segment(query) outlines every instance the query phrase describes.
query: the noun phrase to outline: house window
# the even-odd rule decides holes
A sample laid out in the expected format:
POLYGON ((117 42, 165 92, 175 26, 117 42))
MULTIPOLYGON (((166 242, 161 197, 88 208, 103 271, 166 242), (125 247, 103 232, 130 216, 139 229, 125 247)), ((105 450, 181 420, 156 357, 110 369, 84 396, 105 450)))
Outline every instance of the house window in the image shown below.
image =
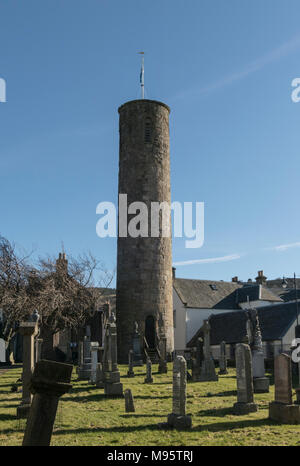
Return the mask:
POLYGON ((210 284, 211 289, 213 290, 217 290, 217 288, 215 284, 210 284))
POLYGON ((173 327, 176 328, 176 310, 173 310, 173 327))

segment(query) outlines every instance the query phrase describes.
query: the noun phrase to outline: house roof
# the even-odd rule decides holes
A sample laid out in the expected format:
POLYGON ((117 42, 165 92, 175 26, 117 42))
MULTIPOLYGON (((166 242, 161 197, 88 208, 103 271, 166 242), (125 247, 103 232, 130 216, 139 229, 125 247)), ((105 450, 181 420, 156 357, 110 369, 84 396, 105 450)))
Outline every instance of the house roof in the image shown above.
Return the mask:
MULTIPOLYGON (((281 339, 296 319, 296 313, 295 302, 264 306, 257 309, 263 341, 272 341, 281 339)), ((247 311, 243 310, 236 311, 214 315, 209 318, 211 329, 211 345, 218 345, 223 341, 234 344, 242 342, 246 334, 247 311)), ((196 346, 197 338, 203 335, 202 326, 187 344, 188 347, 196 346)))
POLYGON ((274 293, 266 287, 262 285, 258 284, 254 284, 250 285, 248 284, 237 290, 238 299, 237 297, 238 303, 243 303, 248 301, 248 296, 250 301, 255 301, 259 300, 275 302, 282 302, 282 299, 278 295, 274 293))
POLYGON ((235 291, 243 285, 233 282, 228 282, 209 280, 199 280, 176 278, 173 281, 173 285, 181 301, 189 308, 207 308, 232 309, 236 309, 237 307, 235 291))
POLYGON ((176 278, 173 281, 173 285, 181 301, 189 308, 220 309, 239 309, 238 303, 247 302, 247 295, 250 301, 262 300, 276 302, 281 302, 281 299, 275 294, 262 285, 253 284, 249 285, 236 282, 230 282, 207 280, 199 280, 176 278))

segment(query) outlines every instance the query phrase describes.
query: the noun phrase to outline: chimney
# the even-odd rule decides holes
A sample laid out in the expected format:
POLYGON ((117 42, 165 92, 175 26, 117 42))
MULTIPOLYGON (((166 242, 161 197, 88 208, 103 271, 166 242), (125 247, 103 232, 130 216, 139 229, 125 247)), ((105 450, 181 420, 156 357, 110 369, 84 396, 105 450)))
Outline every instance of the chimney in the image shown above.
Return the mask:
POLYGON ((176 277, 176 268, 174 267, 172 267, 172 278, 175 279, 176 277))
POLYGON ((237 283, 238 281, 238 276, 236 276, 232 278, 232 282, 237 283))
POLYGON ((59 253, 59 256, 57 260, 56 261, 56 272, 67 273, 68 273, 68 262, 66 258, 66 254, 64 253, 59 253))
POLYGON ((258 271, 258 275, 255 279, 257 284, 265 284, 267 277, 263 275, 263 270, 259 270, 261 271, 258 271))

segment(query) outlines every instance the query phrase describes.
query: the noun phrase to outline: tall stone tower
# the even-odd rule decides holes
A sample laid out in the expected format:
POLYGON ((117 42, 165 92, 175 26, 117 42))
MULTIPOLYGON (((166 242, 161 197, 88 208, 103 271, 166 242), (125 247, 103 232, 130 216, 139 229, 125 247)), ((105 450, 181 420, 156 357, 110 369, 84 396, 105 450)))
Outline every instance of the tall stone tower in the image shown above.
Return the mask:
MULTIPOLYGON (((118 339, 118 359, 122 362, 127 362, 128 352, 132 345, 132 337, 135 323, 137 321, 142 338, 143 345, 145 336, 148 346, 154 348, 162 337, 167 339, 167 351, 171 352, 174 348, 173 324, 172 281, 172 237, 163 237, 160 223, 158 237, 151 237, 151 228, 149 219, 149 237, 118 237, 117 270, 117 299, 116 304, 118 339)), ((170 166, 169 143, 169 107, 163 103, 151 100, 142 99, 127 102, 119 108, 120 120, 119 124, 120 138, 119 167, 119 194, 127 194, 127 204, 138 201, 147 204, 149 217, 151 220, 151 202, 167 202, 170 206, 170 166)), ((127 224, 140 212, 133 215, 128 215, 127 224)), ((120 205, 119 207, 119 223, 120 221, 120 205)))

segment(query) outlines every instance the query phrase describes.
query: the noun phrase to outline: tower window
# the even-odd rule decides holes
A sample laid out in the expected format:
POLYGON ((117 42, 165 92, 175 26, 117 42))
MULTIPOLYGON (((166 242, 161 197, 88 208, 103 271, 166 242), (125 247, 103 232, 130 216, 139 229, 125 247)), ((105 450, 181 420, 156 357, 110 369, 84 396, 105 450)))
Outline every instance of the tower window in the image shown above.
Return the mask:
POLYGON ((150 118, 146 118, 145 125, 145 130, 144 139, 145 143, 150 143, 151 141, 151 120, 150 118))

